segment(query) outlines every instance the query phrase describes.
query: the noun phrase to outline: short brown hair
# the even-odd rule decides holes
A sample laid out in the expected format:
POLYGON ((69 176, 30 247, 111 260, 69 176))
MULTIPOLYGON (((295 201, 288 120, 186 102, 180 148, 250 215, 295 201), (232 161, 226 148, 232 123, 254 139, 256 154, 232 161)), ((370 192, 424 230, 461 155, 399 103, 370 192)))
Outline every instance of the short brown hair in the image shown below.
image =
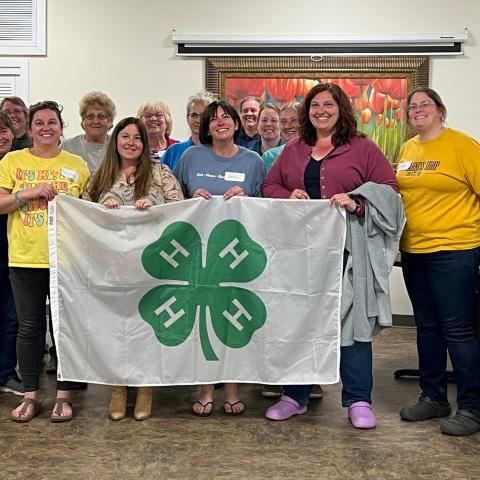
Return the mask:
POLYGON ((209 132, 209 127, 212 120, 216 115, 219 107, 221 107, 232 119, 238 128, 235 131, 233 140, 236 141, 240 131, 241 121, 237 110, 231 105, 224 101, 218 100, 211 103, 207 106, 202 114, 201 119, 199 133, 199 137, 200 143, 204 145, 206 144, 211 145, 213 140, 209 132))
POLYGON ((409 94, 407 98, 407 109, 410 104, 412 98, 414 94, 419 93, 424 93, 436 104, 437 108, 441 113, 441 119, 443 123, 446 118, 447 114, 447 110, 439 94, 434 90, 428 87, 418 87, 409 94))
POLYGON ((10 96, 2 99, 0 103, 0 111, 3 110, 5 102, 9 101, 10 102, 15 104, 21 107, 24 113, 26 118, 28 118, 29 110, 25 103, 20 97, 14 96, 10 96))
POLYGON ((254 96, 246 96, 240 101, 239 108, 240 113, 241 113, 243 105, 248 101, 252 100, 256 101, 259 105, 259 109, 261 109, 263 106, 263 101, 261 98, 254 96))

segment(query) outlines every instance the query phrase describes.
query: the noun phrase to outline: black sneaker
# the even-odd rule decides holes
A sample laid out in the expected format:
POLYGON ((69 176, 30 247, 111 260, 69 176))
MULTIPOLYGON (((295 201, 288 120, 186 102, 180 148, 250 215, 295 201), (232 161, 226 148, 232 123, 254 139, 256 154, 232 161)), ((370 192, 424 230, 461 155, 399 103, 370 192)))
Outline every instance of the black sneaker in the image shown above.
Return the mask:
POLYGON ((56 375, 57 371, 57 361, 55 353, 54 355, 50 354, 49 360, 46 366, 45 371, 48 374, 56 375))
POLYGON ((422 421, 434 418, 440 418, 449 416, 451 412, 450 404, 442 404, 425 396, 421 396, 415 405, 401 409, 400 414, 401 419, 407 421, 422 421))
POLYGON ((480 431, 480 416, 466 410, 460 410, 457 411, 456 415, 441 422, 440 425, 440 429, 442 433, 453 436, 468 436, 480 431))

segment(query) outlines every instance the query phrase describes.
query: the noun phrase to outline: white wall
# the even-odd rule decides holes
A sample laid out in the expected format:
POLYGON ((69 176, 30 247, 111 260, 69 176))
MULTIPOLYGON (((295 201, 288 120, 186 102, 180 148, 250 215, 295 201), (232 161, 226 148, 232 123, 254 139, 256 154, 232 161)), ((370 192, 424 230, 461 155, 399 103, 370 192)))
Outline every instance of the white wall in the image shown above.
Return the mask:
MULTIPOLYGON (((277 0, 243 0, 239 2, 212 0, 178 0, 170 2, 155 0, 137 0, 132 2, 114 0, 49 0, 48 5, 48 33, 47 56, 30 60, 30 102, 53 98, 64 105, 64 114, 69 126, 64 133, 67 138, 79 133, 78 102, 83 94, 94 89, 107 92, 117 104, 118 119, 134 114, 142 101, 152 98, 162 99, 170 106, 174 120, 173 138, 184 139, 187 135, 184 106, 189 95, 203 88, 203 60, 175 58, 170 36, 171 29, 186 33, 386 34, 393 33, 460 33, 467 26, 471 32, 463 57, 433 58, 431 62, 431 86, 439 91, 447 106, 449 125, 464 131, 480 139, 478 89, 480 73, 480 49, 476 39, 480 31, 480 3, 476 0, 404 0, 398 3, 381 0, 345 1, 303 0, 288 3, 277 0)), ((410 314, 411 310, 399 269, 394 269, 391 281, 394 314, 410 314)))
POLYGON ((47 14, 48 20, 47 57, 30 59, 30 102, 52 98, 63 104, 66 119, 70 124, 64 135, 68 137, 79 133, 78 101, 85 92, 95 89, 107 92, 117 104, 119 118, 135 114, 139 103, 150 98, 161 98, 170 106, 174 120, 173 136, 181 140, 188 135, 184 117, 184 106, 189 95, 203 88, 203 61, 199 59, 183 59, 175 57, 170 35, 172 29, 185 33, 283 33, 296 34, 459 33, 467 26, 472 32, 463 57, 433 58, 431 72, 431 84, 443 97, 449 112, 448 119, 450 125, 480 138, 480 126, 476 96, 480 71, 480 51, 475 38, 480 30, 480 3, 476 0, 406 0, 394 3, 381 0, 345 1, 300 0, 290 3, 277 0, 244 0, 240 2, 212 0, 178 0, 174 1, 138 0, 132 2, 112 0, 49 0, 47 14))

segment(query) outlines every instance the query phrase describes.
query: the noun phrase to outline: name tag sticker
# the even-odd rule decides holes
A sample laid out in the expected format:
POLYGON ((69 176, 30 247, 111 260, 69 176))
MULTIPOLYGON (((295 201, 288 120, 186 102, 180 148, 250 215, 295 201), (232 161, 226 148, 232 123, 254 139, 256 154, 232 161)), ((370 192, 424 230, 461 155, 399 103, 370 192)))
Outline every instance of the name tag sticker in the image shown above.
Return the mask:
POLYGON ((412 163, 412 161, 406 161, 408 162, 403 162, 398 164, 397 167, 397 172, 403 171, 404 170, 408 170, 410 167, 412 163))
POLYGON ((240 182, 244 182, 245 180, 245 173, 237 172, 225 172, 225 176, 224 177, 225 181, 240 182))
POLYGON ((79 174, 75 171, 64 168, 62 168, 60 174, 61 172, 61 176, 69 178, 73 180, 74 181, 78 180, 79 174))

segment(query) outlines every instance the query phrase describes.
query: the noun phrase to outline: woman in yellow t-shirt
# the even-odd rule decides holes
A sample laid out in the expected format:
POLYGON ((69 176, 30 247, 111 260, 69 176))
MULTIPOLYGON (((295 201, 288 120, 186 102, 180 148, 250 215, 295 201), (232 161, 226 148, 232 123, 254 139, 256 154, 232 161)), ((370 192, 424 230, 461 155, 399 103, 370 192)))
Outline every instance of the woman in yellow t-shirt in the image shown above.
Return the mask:
POLYGON ((448 351, 456 378, 458 411, 454 416, 441 422, 440 428, 443 433, 459 436, 469 435, 480 431, 480 346, 475 334, 476 292, 480 258, 480 144, 466 134, 445 127, 446 108, 438 94, 430 88, 418 88, 407 99, 408 121, 419 134, 405 144, 397 170, 397 177, 404 204, 407 221, 401 243, 403 273, 407 290, 412 303, 416 323, 421 395, 417 403, 400 411, 401 418, 409 422, 449 416, 451 411, 447 396, 447 381, 446 368, 448 351))
MULTIPOLYGON (((8 228, 10 278, 16 306, 19 327, 17 339, 17 352, 20 371, 25 389, 25 396, 19 406, 12 411, 11 420, 22 423, 28 422, 40 412, 39 389, 39 378, 41 369, 46 329, 45 310, 46 299, 49 294, 49 269, 47 227, 47 204, 59 194, 80 197, 89 176, 87 165, 80 157, 63 151, 59 147, 63 126, 60 106, 54 101, 43 101, 30 107, 28 123, 29 133, 33 143, 32 147, 7 154, 0 164, 0 213, 8 213, 8 228)), ((53 423, 71 420, 73 412, 69 397, 70 383, 58 381, 57 392, 50 419, 53 423)))

